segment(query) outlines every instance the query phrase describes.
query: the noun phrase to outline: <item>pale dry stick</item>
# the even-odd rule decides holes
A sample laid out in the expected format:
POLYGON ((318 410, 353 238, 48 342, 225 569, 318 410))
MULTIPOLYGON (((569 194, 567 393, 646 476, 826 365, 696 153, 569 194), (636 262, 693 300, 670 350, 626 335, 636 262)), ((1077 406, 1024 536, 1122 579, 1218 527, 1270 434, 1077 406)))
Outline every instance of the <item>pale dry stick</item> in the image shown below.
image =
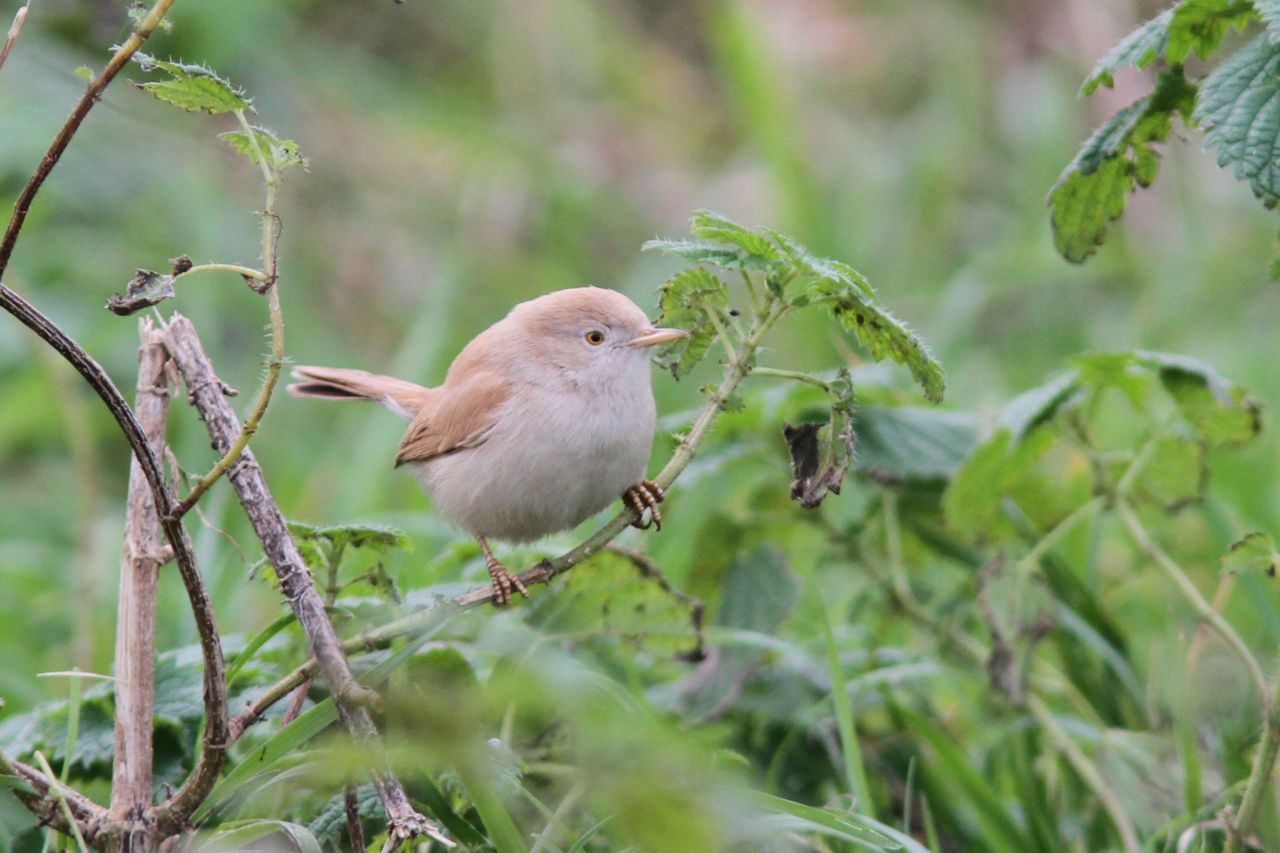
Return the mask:
MULTIPOLYGON (((115 744, 109 817, 121 823, 130 850, 139 843, 146 844, 143 817, 152 800, 152 737, 154 724, 156 600, 159 567, 166 561, 154 499, 140 464, 135 457, 131 465, 126 508, 126 522, 119 589, 115 665, 115 744)), ((163 456, 170 390, 166 369, 168 358, 161 335, 148 317, 138 323, 141 342, 134 411, 157 457, 163 456)))
MULTIPOLYGON (((378 703, 378 695, 356 682, 320 596, 288 530, 284 518, 250 449, 245 448, 227 474, 276 574, 280 588, 307 637, 320 668, 335 697, 339 719, 356 742, 373 750, 378 757, 372 778, 389 820, 388 851, 414 836, 428 836, 453 846, 440 829, 413 809, 401 784, 392 774, 382 752, 380 738, 367 707, 378 703)), ((190 321, 176 313, 165 331, 168 349, 219 452, 225 455, 242 431, 236 415, 223 397, 220 383, 190 321)))
POLYGON ((207 794, 215 781, 225 759, 228 720, 224 662, 212 606, 196 563, 190 538, 180 521, 169 517, 175 502, 157 458, 130 407, 102 368, 65 332, 15 292, 0 283, 0 306, 19 319, 72 365, 100 397, 126 436, 152 491, 158 513, 192 609, 204 663, 203 696, 207 718, 203 748, 197 769, 175 796, 176 806, 185 811, 180 818, 157 829, 175 831, 207 794))
POLYGON ((2 68, 9 55, 10 51, 20 32, 23 24, 28 13, 29 2, 18 9, 11 26, 7 34, 2 47, 0 47, 0 68, 2 68))
MULTIPOLYGON (((763 307, 750 334, 741 345, 738 355, 718 388, 696 416, 693 426, 653 481, 666 490, 691 461, 705 438, 716 416, 722 411, 721 401, 732 395, 750 371, 749 363, 768 332, 787 309, 787 304, 774 300, 763 307)), ((343 642, 342 649, 347 654, 378 648, 400 637, 418 635, 438 627, 457 613, 492 602, 494 590, 489 586, 479 588, 356 635, 343 642)), ((638 517, 634 509, 624 505, 623 509, 582 543, 556 558, 543 561, 517 576, 526 585, 548 582, 598 553, 638 517)), ((231 725, 233 739, 259 719, 267 709, 286 696, 320 667, 312 658, 266 689, 253 703, 234 718, 231 725)))
POLYGON ((1135 828, 1121 801, 1102 776, 1095 764, 1086 757, 1053 716, 1049 709, 1039 697, 1033 694, 1027 698, 1026 705, 1043 729, 1065 755, 1075 771, 1099 799, 1120 836, 1124 849, 1130 853, 1137 853, 1142 850, 1135 828))
POLYGON ((160 24, 175 0, 158 0, 147 15, 138 23, 130 37, 117 49, 101 72, 94 77, 46 152, 36 170, 15 201, 14 210, 0 245, 0 280, 6 270, 16 242, 34 199, 94 104, 101 98, 103 91, 160 24))

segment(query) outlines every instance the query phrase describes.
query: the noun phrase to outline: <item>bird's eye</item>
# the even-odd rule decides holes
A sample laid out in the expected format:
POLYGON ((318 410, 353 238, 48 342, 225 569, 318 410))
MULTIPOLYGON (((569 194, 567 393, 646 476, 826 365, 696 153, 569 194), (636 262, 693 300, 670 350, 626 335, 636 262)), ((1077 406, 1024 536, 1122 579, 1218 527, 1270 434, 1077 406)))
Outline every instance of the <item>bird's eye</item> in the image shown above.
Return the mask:
POLYGON ((599 346, 603 344, 605 340, 605 336, 603 332, 599 330, 590 330, 585 335, 586 341, 593 346, 599 346))

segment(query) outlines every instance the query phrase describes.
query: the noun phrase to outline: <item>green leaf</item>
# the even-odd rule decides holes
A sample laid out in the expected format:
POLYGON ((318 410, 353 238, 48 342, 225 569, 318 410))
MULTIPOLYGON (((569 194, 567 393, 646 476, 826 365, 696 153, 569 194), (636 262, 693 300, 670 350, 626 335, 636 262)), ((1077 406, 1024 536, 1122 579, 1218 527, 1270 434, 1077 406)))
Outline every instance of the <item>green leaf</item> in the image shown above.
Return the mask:
POLYGON ((906 849, 916 853, 922 853, 925 849, 904 835, 862 815, 833 811, 803 804, 762 792, 748 792, 748 799, 759 808, 797 818, 803 823, 795 829, 816 832, 843 840, 872 850, 891 850, 906 849))
POLYGON ((1182 63, 1192 52, 1203 61, 1218 50, 1225 35, 1232 28, 1240 30, 1256 16, 1251 3, 1234 0, 1183 0, 1174 9, 1168 32, 1168 42, 1165 52, 1165 59, 1171 64, 1182 63))
POLYGON ((287 821, 267 819, 255 819, 247 821, 234 823, 209 837, 201 849, 206 849, 214 853, 218 851, 236 851, 248 849, 243 845, 277 834, 283 834, 292 842, 299 853, 322 853, 322 849, 319 841, 308 828, 287 821))
POLYGON ((1140 361, 1158 372, 1161 383, 1174 400, 1187 421, 1212 448, 1239 446, 1257 437, 1262 430, 1262 404, 1245 389, 1226 378, 1205 362, 1186 356, 1140 350, 1136 355, 1140 361))
POLYGON ((646 242, 642 245, 642 250, 658 251, 673 254, 695 263, 706 262, 727 269, 741 269, 748 268, 743 253, 722 247, 710 242, 698 241, 654 239, 646 242))
POLYGON ((887 358, 906 366, 931 402, 941 402, 945 389, 945 377, 942 367, 930 354, 922 341, 903 323, 878 304, 874 291, 865 277, 854 269, 840 262, 814 258, 806 254, 794 259, 798 267, 796 283, 809 285, 802 291, 810 303, 823 305, 844 328, 852 331, 874 361, 887 358))
MULTIPOLYGON (((736 558, 727 571, 721 586, 719 607, 715 620, 717 626, 744 630, 770 635, 776 633, 795 605, 799 590, 799 584, 780 551, 767 544, 736 558)), ((719 646, 717 654, 709 658, 683 685, 681 703, 689 717, 698 717, 717 708, 741 694, 742 687, 753 678, 766 652, 759 648, 734 644, 719 646)))
POLYGON ((780 258, 779 252, 770 239, 754 232, 723 215, 707 210, 699 210, 693 213, 691 231, 695 236, 708 240, 731 244, 739 247, 752 256, 768 261, 774 261, 780 258))
POLYGON ((1139 186, 1148 186, 1155 178, 1158 166, 1158 156, 1153 144, 1164 141, 1171 131, 1173 115, 1178 114, 1187 120, 1196 99, 1196 86, 1186 80, 1180 65, 1162 73, 1153 92, 1122 109, 1094 132, 1060 176, 1049 197, 1055 246, 1067 260, 1078 263, 1089 257, 1104 240, 1108 224, 1123 212, 1127 194, 1139 186))
POLYGON ((1135 408, 1141 410, 1150 394, 1152 383, 1150 374, 1142 369, 1135 353, 1131 352, 1115 353, 1092 353, 1074 358, 1074 362, 1079 372, 1079 384, 1099 389, 1114 387, 1121 391, 1135 408))
POLYGON ((1271 534, 1254 531, 1232 544, 1220 562, 1222 572, 1229 574, 1242 574, 1248 572, 1261 572, 1270 577, 1275 577, 1277 567, 1280 563, 1280 555, 1277 551, 1275 539, 1271 534))
POLYGON ((1100 84, 1109 88, 1114 86, 1113 75, 1123 67, 1145 68, 1165 53, 1169 37, 1169 26, 1175 9, 1169 9, 1138 27, 1106 53, 1086 79, 1081 90, 1084 95, 1092 94, 1100 84))
POLYGON ((1252 4, 1256 12, 1266 27, 1266 35, 1273 44, 1280 43, 1280 0, 1253 0, 1252 4))
POLYGON ((549 633, 572 636, 582 642, 602 638, 620 639, 634 646, 657 654, 697 660, 703 656, 702 603, 676 592, 645 560, 634 560, 614 551, 604 551, 593 557, 584 571, 567 574, 555 595, 538 596, 528 609, 528 621, 549 633))
POLYGON ((916 407, 861 406, 855 422, 857 441, 857 471, 884 483, 928 482, 945 480, 953 475, 977 442, 977 420, 965 413, 916 407))
POLYGON ((1079 375, 1073 371, 1060 375, 1037 387, 1024 392, 1005 405, 998 418, 998 426, 1008 431, 1014 440, 1020 440, 1037 427, 1053 418, 1061 411, 1073 403, 1079 388, 1079 375))
POLYGON ((1280 60, 1280 44, 1274 44, 1265 33, 1256 37, 1229 57, 1204 78, 1195 117, 1206 129, 1206 146, 1218 149, 1217 163, 1223 167, 1231 166, 1235 178, 1247 181, 1256 196, 1270 209, 1280 202, 1280 60))
POLYGON ((689 331, 690 336, 665 346, 660 355, 660 363, 669 368, 676 378, 686 375, 700 362, 715 339, 716 329, 710 318, 713 312, 720 314, 728 308, 728 292, 726 284, 709 271, 699 267, 678 272, 659 288, 661 317, 660 323, 689 331))
POLYGON ((1008 427, 1002 427, 976 448, 955 474, 943 495, 943 513, 948 527, 969 541, 989 539, 1002 530, 1001 503, 1005 495, 1019 480, 1048 450, 1055 438, 1054 432, 1046 427, 1033 428, 1018 437, 1008 427))
POLYGON ((134 54, 133 58, 146 72, 161 71, 169 75, 169 79, 136 84, 159 99, 187 111, 195 112, 203 110, 213 114, 218 114, 247 109, 251 104, 240 91, 207 67, 160 60, 140 52, 134 54))
MULTIPOLYGON (((308 831, 322 844, 329 844, 337 848, 347 832, 347 820, 344 793, 339 793, 330 798, 308 825, 308 831)), ((371 784, 364 784, 356 787, 354 793, 357 814, 363 819, 378 822, 385 821, 386 814, 376 788, 371 784)))
POLYGON ((1168 509, 1175 509, 1201 498, 1207 483, 1208 471, 1206 463, 1204 445, 1198 441, 1192 441, 1172 435, 1162 437, 1156 442, 1149 458, 1138 479, 1138 489, 1168 509))
POLYGON ((243 130, 231 131, 220 134, 221 138, 228 142, 238 153, 247 158, 256 165, 260 165, 259 150, 270 167, 276 172, 282 172, 290 168, 299 168, 305 170, 308 166, 308 161, 299 152, 297 143, 289 139, 280 139, 272 131, 256 126, 251 126, 253 137, 243 130), (255 139, 257 143, 257 147, 252 143, 255 139))

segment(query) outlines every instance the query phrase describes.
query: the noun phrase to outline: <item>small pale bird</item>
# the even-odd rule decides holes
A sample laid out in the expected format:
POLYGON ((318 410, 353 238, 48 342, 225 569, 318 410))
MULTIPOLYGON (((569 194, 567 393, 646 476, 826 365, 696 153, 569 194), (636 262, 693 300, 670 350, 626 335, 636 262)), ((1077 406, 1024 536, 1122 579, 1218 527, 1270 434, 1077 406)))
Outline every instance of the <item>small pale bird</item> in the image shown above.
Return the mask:
MULTIPOLYGON (((615 291, 594 286, 553 292, 515 306, 506 317, 476 336, 453 361, 441 386, 429 387, 353 369, 296 366, 289 392, 298 397, 375 401, 411 421, 399 447, 395 465, 408 465, 443 517, 478 541, 492 580, 494 604, 507 605, 515 589, 527 597, 527 588, 495 558, 488 539, 528 542, 575 526, 619 497, 660 529, 662 490, 644 478, 655 429, 655 405, 651 388, 649 348, 689 335, 680 329, 655 328, 635 302, 615 291)), ((636 526, 650 526, 638 516, 636 526)))

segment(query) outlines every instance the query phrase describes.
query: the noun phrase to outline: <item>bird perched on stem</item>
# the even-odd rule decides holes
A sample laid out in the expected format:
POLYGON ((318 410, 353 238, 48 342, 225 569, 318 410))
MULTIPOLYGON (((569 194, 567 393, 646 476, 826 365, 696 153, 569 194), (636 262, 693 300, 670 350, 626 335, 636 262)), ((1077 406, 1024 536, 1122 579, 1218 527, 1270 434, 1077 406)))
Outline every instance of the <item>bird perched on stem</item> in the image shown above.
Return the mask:
POLYGON ((452 362, 443 384, 433 388, 353 369, 298 366, 292 373, 301 381, 287 388, 296 397, 376 401, 412 421, 399 446, 396 464, 409 466, 441 515, 473 536, 480 545, 492 580, 494 604, 509 604, 514 589, 527 597, 527 588, 494 557, 488 539, 528 542, 574 526, 620 496, 637 512, 636 526, 661 526, 662 489, 644 478, 655 429, 655 407, 651 387, 648 348, 688 336, 684 330, 655 328, 635 302, 615 291, 594 286, 553 292, 515 306, 507 316, 476 336, 452 362))

